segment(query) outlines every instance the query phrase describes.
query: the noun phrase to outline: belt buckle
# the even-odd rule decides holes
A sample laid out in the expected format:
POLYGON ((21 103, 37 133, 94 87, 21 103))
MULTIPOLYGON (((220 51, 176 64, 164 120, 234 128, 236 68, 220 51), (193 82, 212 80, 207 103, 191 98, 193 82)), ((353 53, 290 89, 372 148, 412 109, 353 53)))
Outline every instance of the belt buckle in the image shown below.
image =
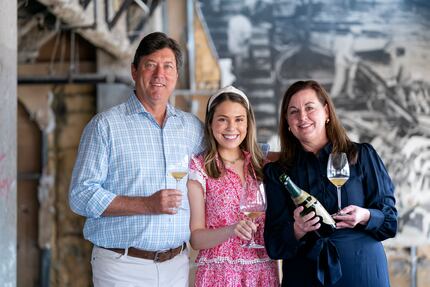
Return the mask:
POLYGON ((154 262, 159 262, 159 256, 161 252, 160 251, 156 251, 155 254, 154 258, 153 259, 154 262))

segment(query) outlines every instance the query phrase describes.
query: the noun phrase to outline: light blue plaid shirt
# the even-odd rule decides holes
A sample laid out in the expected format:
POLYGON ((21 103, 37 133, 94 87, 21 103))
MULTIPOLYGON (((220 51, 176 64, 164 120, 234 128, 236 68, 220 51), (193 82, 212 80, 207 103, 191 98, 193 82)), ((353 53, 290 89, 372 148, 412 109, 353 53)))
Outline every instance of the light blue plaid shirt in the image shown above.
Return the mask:
MULTIPOLYGON (((182 206, 187 207, 188 210, 179 209, 177 215, 143 215, 108 217, 100 217, 116 195, 137 196, 149 196, 161 189, 176 188, 176 182, 168 173, 167 166, 178 161, 181 154, 193 155, 201 152, 203 145, 203 130, 201 122, 194 115, 186 113, 168 105, 164 127, 160 127, 134 95, 126 102, 97 115, 88 123, 82 135, 77 158, 73 171, 69 195, 70 206, 73 211, 87 218, 84 228, 84 237, 98 246, 110 248, 122 248, 135 247, 141 249, 155 251, 176 247, 189 240, 189 208, 188 199, 184 191, 182 206)), ((179 190, 186 191, 186 177, 180 181, 179 190)))

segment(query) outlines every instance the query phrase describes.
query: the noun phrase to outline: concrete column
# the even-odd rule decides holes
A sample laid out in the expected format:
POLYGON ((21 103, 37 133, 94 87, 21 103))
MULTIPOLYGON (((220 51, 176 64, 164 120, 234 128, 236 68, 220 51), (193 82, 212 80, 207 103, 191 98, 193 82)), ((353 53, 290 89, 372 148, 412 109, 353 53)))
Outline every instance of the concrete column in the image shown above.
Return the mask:
POLYGON ((17 177, 16 173, 17 165, 17 62, 17 1, 3 1, 0 10, 0 84, 1 89, 0 98, 0 286, 5 287, 11 287, 16 286, 17 278, 16 270, 17 254, 16 256, 17 230, 17 177))

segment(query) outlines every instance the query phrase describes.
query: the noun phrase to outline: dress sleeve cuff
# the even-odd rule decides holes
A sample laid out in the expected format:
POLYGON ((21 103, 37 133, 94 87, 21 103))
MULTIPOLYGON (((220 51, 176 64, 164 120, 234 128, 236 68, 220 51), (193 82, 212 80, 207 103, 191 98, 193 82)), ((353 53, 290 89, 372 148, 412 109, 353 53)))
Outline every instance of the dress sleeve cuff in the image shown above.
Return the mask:
POLYGON ((375 231, 380 228, 381 225, 383 224, 385 216, 384 215, 380 210, 376 209, 369 209, 370 213, 370 217, 368 222, 365 228, 365 230, 371 231, 375 231))

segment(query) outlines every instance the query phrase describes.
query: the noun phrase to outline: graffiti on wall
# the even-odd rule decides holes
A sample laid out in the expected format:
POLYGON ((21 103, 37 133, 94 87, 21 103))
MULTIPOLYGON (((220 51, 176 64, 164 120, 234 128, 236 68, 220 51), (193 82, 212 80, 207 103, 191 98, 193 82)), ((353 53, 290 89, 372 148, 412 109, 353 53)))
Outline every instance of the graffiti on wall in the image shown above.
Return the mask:
POLYGON ((232 74, 229 81, 221 85, 233 84, 243 89, 249 97, 255 110, 260 141, 266 141, 276 146, 277 140, 278 111, 283 93, 290 84, 300 79, 314 79, 322 83, 330 93, 342 121, 353 140, 363 142, 370 142, 382 157, 396 186, 397 205, 399 212, 399 234, 395 240, 407 244, 430 242, 430 73, 430 5, 425 1, 400 0, 384 1, 345 1, 335 0, 317 1, 237 0, 200 0, 199 4, 221 61, 230 65, 222 65, 225 74, 232 74))
POLYGON ((13 184, 13 180, 9 178, 2 178, 1 168, 3 160, 7 159, 5 154, 0 154, 0 197, 2 197, 7 196, 11 188, 12 182, 13 184))

